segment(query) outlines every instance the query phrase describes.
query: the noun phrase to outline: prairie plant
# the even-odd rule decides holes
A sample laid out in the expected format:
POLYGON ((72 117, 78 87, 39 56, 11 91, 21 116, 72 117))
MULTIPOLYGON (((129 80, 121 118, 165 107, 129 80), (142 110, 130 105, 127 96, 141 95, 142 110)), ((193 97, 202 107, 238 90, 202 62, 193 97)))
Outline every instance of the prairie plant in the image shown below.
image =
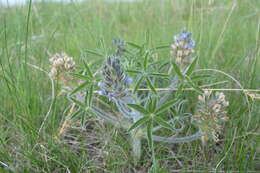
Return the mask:
MULTIPOLYGON (((114 53, 106 57, 106 59, 101 69, 94 73, 93 72, 83 58, 84 69, 77 74, 72 64, 66 74, 78 80, 74 80, 76 87, 69 89, 68 98, 77 108, 71 117, 80 117, 84 120, 85 113, 92 114, 97 116, 118 127, 127 129, 131 137, 133 152, 136 161, 140 159, 141 153, 141 146, 143 138, 147 140, 152 154, 153 165, 152 170, 157 170, 157 165, 156 156, 154 150, 154 142, 180 143, 193 141, 201 138, 204 143, 211 138, 217 141, 217 135, 223 128, 222 120, 228 120, 225 109, 228 105, 223 93, 218 93, 214 94, 208 91, 204 92, 193 80, 199 77, 203 79, 203 76, 194 75, 194 70, 196 65, 197 59, 192 56, 194 52, 195 43, 192 39, 192 34, 184 30, 179 34, 174 37, 174 42, 170 45, 165 45, 149 48, 149 34, 147 34, 145 43, 141 46, 131 42, 126 42, 120 39, 113 40, 113 44, 117 47, 114 53), (178 109, 184 104, 188 102, 182 93, 182 89, 187 86, 192 88, 200 94, 195 112, 188 112, 178 109), (155 53, 158 57, 159 50, 171 48, 170 54, 173 58, 161 60, 155 59, 155 53), (185 130, 187 126, 191 126, 197 129, 193 134, 188 134, 185 130), (171 89, 158 92, 156 88, 158 87, 171 89), (140 90, 145 89, 145 91, 140 90)), ((88 52, 94 55, 101 55, 92 50, 88 52)), ((55 64, 57 57, 50 61, 55 64)), ((67 67, 63 64, 62 69, 67 67)), ((51 71, 58 71, 56 68, 51 71)))

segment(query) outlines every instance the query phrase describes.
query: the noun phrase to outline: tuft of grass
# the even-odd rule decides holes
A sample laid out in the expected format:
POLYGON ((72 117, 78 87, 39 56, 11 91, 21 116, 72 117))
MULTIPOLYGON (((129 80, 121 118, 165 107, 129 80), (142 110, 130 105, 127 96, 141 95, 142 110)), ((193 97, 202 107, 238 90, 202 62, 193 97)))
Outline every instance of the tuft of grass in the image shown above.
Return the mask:
MULTIPOLYGON (((100 53, 106 55, 111 51, 108 45, 114 37, 120 37, 141 44, 147 30, 152 34, 151 45, 165 45, 170 43, 173 35, 177 33, 184 27, 193 32, 197 45, 196 50, 199 58, 198 65, 202 68, 216 68, 233 75, 246 88, 260 88, 260 65, 259 58, 260 22, 259 18, 260 0, 252 0, 248 1, 240 0, 204 1, 193 0, 189 1, 175 0, 146 0, 135 3, 110 3, 100 0, 84 2, 80 4, 63 4, 43 2, 22 7, 0 8, 0 123, 0 172, 147 172, 151 164, 147 143, 144 147, 143 158, 136 166, 130 154, 130 148, 124 131, 114 129, 91 117, 89 121, 91 128, 87 124, 83 133, 75 132, 75 143, 71 145, 72 139, 60 141, 54 138, 65 115, 67 102, 64 97, 58 97, 56 93, 51 112, 40 134, 38 132, 51 103, 51 83, 45 74, 30 67, 26 63, 34 64, 46 70, 49 70, 49 54, 63 51, 74 57, 79 62, 81 53, 86 53, 86 49, 102 49, 100 53), (98 146, 92 143, 96 141, 100 142, 98 146), (88 143, 91 147, 87 147, 83 145, 88 143)), ((259 141, 260 123, 259 100, 246 99, 241 92, 225 92, 231 104, 228 111, 230 119, 225 130, 225 137, 217 145, 211 143, 204 147, 200 145, 199 141, 188 144, 178 144, 172 145, 155 143, 156 155, 162 167, 160 172, 217 171, 236 171, 247 172, 260 170, 260 150, 259 141)), ((97 67, 104 58, 87 54, 87 61, 97 67)), ((223 75, 215 73, 204 82, 211 83, 228 79, 223 75)), ((224 86, 233 88, 237 87, 234 83, 229 82, 224 86)), ((159 57, 164 57, 169 54, 168 50, 161 52, 159 57)), ((193 92, 186 92, 187 97, 194 98, 193 92)), ((190 109, 196 102, 191 99, 190 109)))

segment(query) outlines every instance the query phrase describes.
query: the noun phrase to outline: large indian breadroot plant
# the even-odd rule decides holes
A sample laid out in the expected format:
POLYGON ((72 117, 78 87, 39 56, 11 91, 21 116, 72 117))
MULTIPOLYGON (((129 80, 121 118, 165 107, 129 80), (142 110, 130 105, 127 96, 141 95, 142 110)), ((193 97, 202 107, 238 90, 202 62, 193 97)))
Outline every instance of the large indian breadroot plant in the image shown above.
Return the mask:
MULTIPOLYGON (((113 41, 117 48, 114 53, 106 57, 104 64, 98 71, 94 73, 87 63, 83 59, 84 69, 77 74, 73 68, 64 69, 60 72, 75 78, 74 82, 78 87, 70 87, 68 97, 76 108, 70 117, 84 116, 83 111, 95 115, 116 126, 117 127, 126 129, 129 133, 131 138, 133 151, 136 160, 140 159, 142 142, 145 138, 147 140, 152 153, 153 165, 156 170, 156 159, 154 151, 154 142, 180 143, 185 142, 190 142, 201 138, 204 143, 210 139, 217 141, 217 135, 223 128, 223 121, 228 119, 225 109, 228 105, 223 93, 212 93, 208 91, 203 92, 193 79, 193 73, 198 59, 193 57, 195 43, 192 39, 192 34, 185 30, 175 36, 172 44, 149 48, 147 44, 139 45, 119 39, 113 41), (199 93, 197 106, 194 112, 184 112, 179 109, 187 100, 182 94, 182 88, 189 86, 199 93), (170 52, 172 56, 171 59, 160 61, 153 57, 157 50, 171 48, 170 52), (186 134, 185 130, 187 126, 192 126, 198 129, 192 134, 186 134), (155 89, 159 86, 170 89, 159 92, 155 89), (145 89, 147 91, 139 91, 145 89), (113 112, 120 112, 115 114, 113 112)), ((70 62, 73 60, 66 58, 62 58, 70 62)))

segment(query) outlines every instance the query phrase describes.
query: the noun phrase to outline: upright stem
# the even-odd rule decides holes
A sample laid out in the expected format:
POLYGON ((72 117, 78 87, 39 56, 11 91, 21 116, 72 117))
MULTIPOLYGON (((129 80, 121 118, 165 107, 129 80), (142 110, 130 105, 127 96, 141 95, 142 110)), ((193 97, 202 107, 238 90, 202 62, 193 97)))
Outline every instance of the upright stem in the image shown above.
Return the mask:
POLYGON ((137 164, 141 157, 141 137, 138 136, 138 132, 135 131, 131 133, 131 134, 132 150, 134 158, 135 165, 136 164, 137 164))

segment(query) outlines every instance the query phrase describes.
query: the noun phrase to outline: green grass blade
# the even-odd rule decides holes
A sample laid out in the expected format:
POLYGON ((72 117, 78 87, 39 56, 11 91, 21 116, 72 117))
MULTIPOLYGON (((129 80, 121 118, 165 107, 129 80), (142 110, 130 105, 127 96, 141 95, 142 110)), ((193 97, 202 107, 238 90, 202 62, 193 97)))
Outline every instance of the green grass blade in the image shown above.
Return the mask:
POLYGON ((87 87, 91 84, 89 81, 87 81, 83 83, 73 90, 73 91, 69 94, 72 95, 80 91, 81 91, 87 87))
POLYGON ((83 80, 90 80, 92 79, 87 76, 80 74, 72 72, 69 72, 68 74, 75 78, 83 80))
POLYGON ((98 52, 91 50, 85 50, 85 52, 95 56, 104 57, 104 55, 98 52))

